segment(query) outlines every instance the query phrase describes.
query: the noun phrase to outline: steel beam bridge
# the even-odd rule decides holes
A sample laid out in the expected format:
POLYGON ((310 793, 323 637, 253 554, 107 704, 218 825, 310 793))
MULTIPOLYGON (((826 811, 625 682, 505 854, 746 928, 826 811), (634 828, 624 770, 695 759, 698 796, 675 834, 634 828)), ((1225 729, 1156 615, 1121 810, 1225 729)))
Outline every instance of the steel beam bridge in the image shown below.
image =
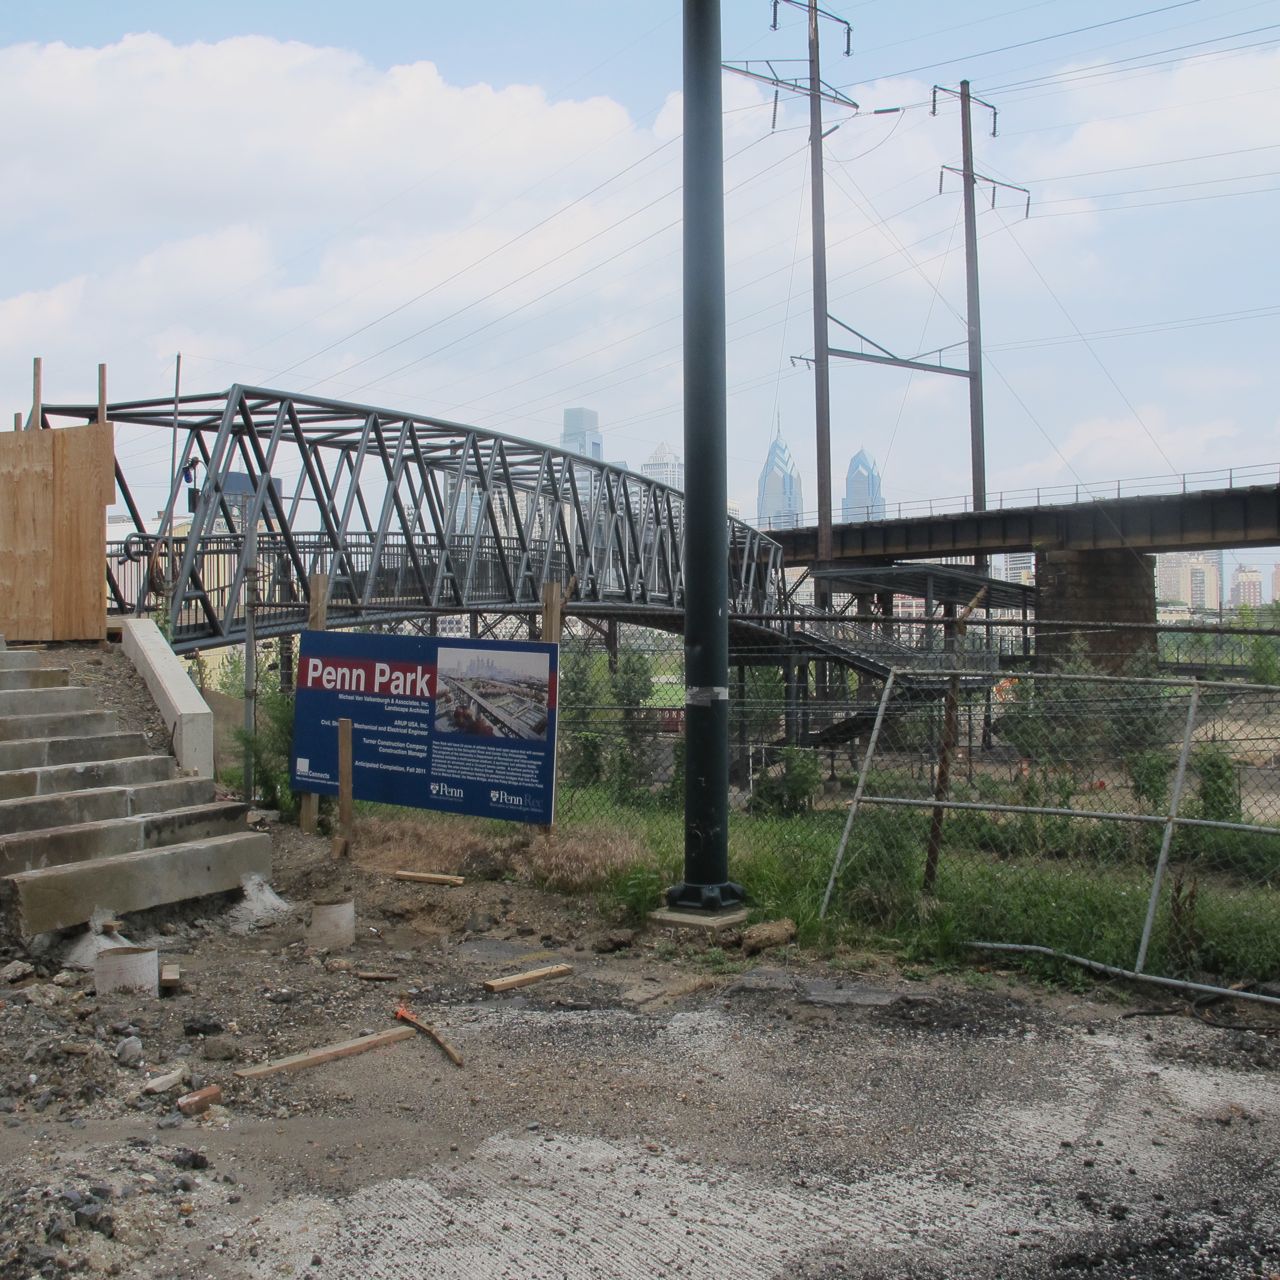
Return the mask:
MULTIPOLYGON (((134 531, 108 546, 107 578, 110 613, 159 616, 176 652, 243 643, 248 600, 255 591, 254 630, 258 638, 300 631, 311 616, 316 575, 324 575, 327 625, 424 629, 445 615, 470 615, 474 634, 484 633, 478 620, 538 615, 548 583, 571 588, 565 615, 680 631, 683 622, 686 539, 684 495, 653 479, 553 447, 433 417, 237 384, 225 392, 111 404, 105 412, 113 423, 148 428, 172 443, 177 468, 155 461, 169 499, 156 525, 145 522, 117 452, 115 484, 134 531)), ((953 655, 897 642, 876 628, 804 608, 789 601, 780 542, 735 518, 727 527, 731 626, 736 650, 748 661, 831 660, 881 678, 893 668, 924 688, 942 687, 935 671, 954 663, 953 655)), ((95 405, 44 405, 43 427, 97 419, 95 405)), ((996 669, 994 655, 974 655, 974 661, 996 669)))
MULTIPOLYGON (((1013 507, 841 524, 834 527, 834 564, 875 563, 1021 551, 1127 549, 1147 553, 1280 545, 1280 483, 1172 494, 1137 495, 1050 506, 1013 507)), ((787 565, 812 565, 817 554, 817 531, 814 527, 771 531, 783 547, 787 565)))
MULTIPOLYGON (((387 622, 427 614, 538 611, 547 583, 571 584, 574 612, 636 614, 683 609, 684 502, 682 493, 636 473, 537 443, 427 416, 236 384, 227 392, 112 404, 107 411, 110 421, 177 433, 177 473, 195 477, 186 486, 176 476, 158 528, 147 529, 119 460, 115 480, 135 532, 109 549, 109 606, 114 613, 160 612, 176 651, 242 641, 251 563, 258 576, 257 634, 281 634, 306 626, 313 573, 327 574, 329 625, 387 622)), ((729 521, 730 609, 736 615, 771 613, 783 601, 781 549, 774 540, 736 519, 729 521)), ((97 418, 97 406, 44 406, 44 425, 97 418)))

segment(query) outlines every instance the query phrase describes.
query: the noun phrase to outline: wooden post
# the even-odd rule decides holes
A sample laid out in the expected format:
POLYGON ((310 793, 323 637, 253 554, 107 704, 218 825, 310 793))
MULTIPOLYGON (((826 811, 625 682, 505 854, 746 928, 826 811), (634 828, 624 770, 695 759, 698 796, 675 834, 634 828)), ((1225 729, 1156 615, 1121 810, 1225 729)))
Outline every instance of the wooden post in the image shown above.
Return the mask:
POLYGON ((102 425, 107 421, 106 412, 107 395, 106 390, 106 373, 107 367, 105 363, 99 363, 98 368, 98 407, 97 422, 102 425))
POLYGON ((332 851, 335 858, 350 856, 352 841, 353 811, 353 797, 352 720, 343 717, 338 723, 339 793, 339 830, 333 841, 332 851))
MULTIPOLYGON (((936 881, 945 812, 940 804, 948 799, 951 765, 958 738, 959 677, 953 674, 949 679, 945 695, 942 740, 939 751, 934 799, 937 803, 932 811, 923 882, 923 892, 933 894, 936 881)), ((956 661, 956 638, 965 634, 968 617, 985 597, 987 588, 983 587, 957 617, 954 603, 944 603, 944 646, 950 658, 949 665, 954 666, 956 661)))
POLYGON ((14 411, 14 431, 21 431, 23 428, 23 421, 21 411, 14 411))
MULTIPOLYGON (((563 628, 563 609, 565 601, 572 593, 577 578, 573 578, 565 587, 557 582, 549 582, 544 585, 543 594, 543 607, 541 631, 543 643, 561 644, 563 628)), ((552 830, 552 824, 547 824, 541 828, 545 837, 549 838, 552 830)))
MULTIPOLYGON (((308 580, 309 596, 308 629, 322 631, 326 629, 327 613, 328 574, 312 573, 308 580)), ((319 796, 313 793, 304 793, 301 799, 299 813, 299 829, 306 834, 315 834, 318 826, 319 796)))
POLYGON ((39 429, 41 425, 42 413, 42 358, 36 357, 33 362, 33 404, 31 417, 28 424, 28 429, 39 429))

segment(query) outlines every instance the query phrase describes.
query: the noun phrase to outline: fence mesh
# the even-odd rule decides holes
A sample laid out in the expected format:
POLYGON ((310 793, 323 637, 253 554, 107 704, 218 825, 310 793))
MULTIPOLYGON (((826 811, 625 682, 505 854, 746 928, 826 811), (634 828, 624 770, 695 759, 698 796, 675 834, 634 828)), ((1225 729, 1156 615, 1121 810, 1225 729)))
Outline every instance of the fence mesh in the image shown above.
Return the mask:
MULTIPOLYGON (((757 906, 795 916, 804 936, 872 937, 937 955, 976 940, 1050 947, 1130 970, 1137 964, 1157 877, 1160 881, 1141 967, 1151 974, 1230 981, 1280 978, 1280 687, 1084 673, 940 673, 929 683, 901 681, 884 700, 884 682, 812 663, 792 666, 745 649, 730 654, 730 874, 744 881, 757 906), (845 843, 823 920, 819 919, 842 838, 845 843), (873 750, 867 750, 883 699, 882 721, 873 750)), ((654 856, 634 873, 638 904, 677 876, 683 841, 682 653, 679 638, 625 630, 616 647, 575 635, 562 644, 558 822, 633 836, 654 856)))

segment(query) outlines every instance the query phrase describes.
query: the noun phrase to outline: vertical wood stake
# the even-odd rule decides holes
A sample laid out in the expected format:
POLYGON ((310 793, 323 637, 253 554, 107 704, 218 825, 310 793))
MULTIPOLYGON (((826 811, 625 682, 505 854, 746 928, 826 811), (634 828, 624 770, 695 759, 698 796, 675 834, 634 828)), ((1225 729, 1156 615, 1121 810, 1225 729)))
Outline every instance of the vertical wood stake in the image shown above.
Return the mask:
POLYGON ((352 720, 343 717, 338 723, 339 795, 339 831, 333 842, 333 857, 349 857, 351 852, 353 817, 353 799, 352 720))
MULTIPOLYGON (((326 629, 327 613, 328 574, 314 573, 308 577, 309 598, 308 619, 308 629, 322 631, 326 629)), ((318 826, 319 796, 314 793, 304 793, 301 798, 299 813, 299 828, 305 834, 315 834, 318 826)))

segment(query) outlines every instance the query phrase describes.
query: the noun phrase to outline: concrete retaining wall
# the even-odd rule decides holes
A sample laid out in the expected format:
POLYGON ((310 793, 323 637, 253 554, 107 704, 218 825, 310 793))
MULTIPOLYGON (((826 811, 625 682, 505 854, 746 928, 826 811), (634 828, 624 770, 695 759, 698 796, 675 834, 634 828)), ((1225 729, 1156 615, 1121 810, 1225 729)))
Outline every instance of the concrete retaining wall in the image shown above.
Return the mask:
POLYGON ((173 738, 173 749, 180 768, 185 772, 201 778, 213 778, 214 716, 154 622, 148 619, 124 619, 121 624, 123 649, 145 682, 173 738))

